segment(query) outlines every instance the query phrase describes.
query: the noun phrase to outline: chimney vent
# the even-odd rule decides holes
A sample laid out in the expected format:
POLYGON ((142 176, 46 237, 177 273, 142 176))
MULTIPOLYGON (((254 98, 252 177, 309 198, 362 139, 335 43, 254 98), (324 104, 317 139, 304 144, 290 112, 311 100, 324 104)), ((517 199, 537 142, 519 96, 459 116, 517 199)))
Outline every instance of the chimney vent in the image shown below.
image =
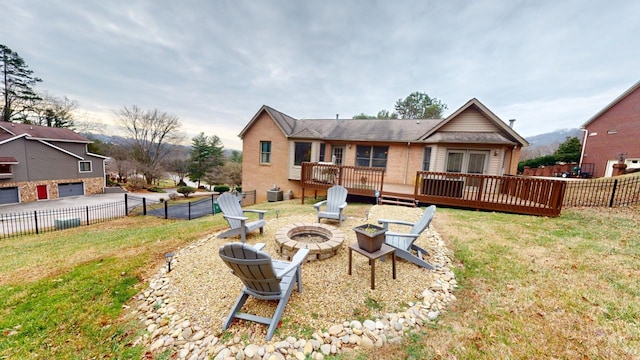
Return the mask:
POLYGON ((509 122, 509 127, 512 128, 513 128, 514 122, 515 124, 516 119, 510 119, 509 122))

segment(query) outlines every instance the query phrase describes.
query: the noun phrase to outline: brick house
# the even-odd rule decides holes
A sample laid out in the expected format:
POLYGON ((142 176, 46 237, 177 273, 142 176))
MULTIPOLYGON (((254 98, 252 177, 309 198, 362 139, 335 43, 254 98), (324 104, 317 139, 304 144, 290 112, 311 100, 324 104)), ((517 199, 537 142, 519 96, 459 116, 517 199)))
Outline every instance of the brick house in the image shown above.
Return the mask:
POLYGON ((105 185, 104 157, 88 152, 87 146, 91 141, 69 129, 39 126, 6 122, 0 124, 0 204, 27 202, 70 196, 102 193, 105 185))
POLYGON ((611 177, 614 165, 621 161, 626 164, 627 169, 640 167, 640 81, 634 85, 606 106, 580 127, 585 133, 582 146, 581 164, 594 163, 594 177, 611 177))
POLYGON ((296 119, 265 105, 260 108, 239 135, 243 142, 242 189, 256 190, 256 202, 266 201, 266 192, 276 185, 286 192, 291 191, 296 198, 300 196, 301 163, 307 161, 333 162, 338 165, 376 167, 385 168, 385 184, 414 185, 416 171, 422 170, 444 172, 470 173, 495 175, 516 174, 520 150, 529 143, 512 129, 513 122, 507 125, 474 97, 445 119, 425 119, 417 120, 395 119, 390 120, 328 119, 296 119))

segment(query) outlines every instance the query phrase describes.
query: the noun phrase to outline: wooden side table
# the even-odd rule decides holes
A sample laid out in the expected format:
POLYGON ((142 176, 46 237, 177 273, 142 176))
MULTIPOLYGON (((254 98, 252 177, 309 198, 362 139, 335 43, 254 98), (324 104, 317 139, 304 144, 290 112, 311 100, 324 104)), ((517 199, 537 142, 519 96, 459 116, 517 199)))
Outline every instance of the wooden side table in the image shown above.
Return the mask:
POLYGON ((360 254, 368 258, 371 272, 370 278, 371 284, 371 290, 375 289, 375 261, 378 259, 390 254, 392 255, 392 271, 393 279, 396 279, 396 267, 395 248, 386 244, 382 244, 381 249, 375 252, 371 253, 359 248, 358 244, 353 244, 349 246, 349 263, 348 274, 351 275, 352 273, 352 252, 355 251, 360 254))

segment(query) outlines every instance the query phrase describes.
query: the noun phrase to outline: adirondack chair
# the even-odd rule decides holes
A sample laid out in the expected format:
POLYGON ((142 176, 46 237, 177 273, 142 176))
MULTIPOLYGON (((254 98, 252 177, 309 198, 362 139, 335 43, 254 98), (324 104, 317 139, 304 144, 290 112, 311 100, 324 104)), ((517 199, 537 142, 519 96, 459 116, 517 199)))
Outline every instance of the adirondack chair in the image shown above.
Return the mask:
POLYGON ((266 340, 270 340, 279 322, 296 283, 298 287, 298 293, 302 292, 301 265, 310 250, 305 248, 298 250, 290 262, 272 260, 270 256, 261 250, 265 244, 252 245, 236 242, 223 245, 219 251, 219 257, 231 268, 231 272, 243 282, 244 286, 229 315, 223 324, 223 330, 227 329, 235 318, 256 322, 268 325, 266 340), (240 312, 249 295, 261 300, 277 300, 278 304, 274 314, 271 318, 240 312))
POLYGON ((407 233, 403 233, 387 231, 385 234, 385 243, 396 248, 396 256, 422 267, 432 270, 435 267, 422 260, 422 253, 428 254, 428 252, 415 244, 414 243, 423 231, 428 228, 436 210, 436 205, 428 206, 419 220, 415 223, 398 220, 379 219, 378 221, 387 230, 389 224, 397 224, 411 226, 411 230, 407 233), (412 250, 417 252, 417 256, 412 253, 412 250))
POLYGON ((266 223, 263 218, 266 211, 264 210, 253 210, 247 209, 243 210, 239 202, 237 197, 227 192, 221 195, 217 198, 217 202, 224 217, 227 221, 229 223, 230 229, 218 235, 217 238, 224 238, 240 234, 242 243, 246 242, 246 234, 251 231, 258 229, 260 230, 260 234, 263 234, 266 223), (248 212, 258 213, 259 219, 247 223, 248 217, 243 215, 248 212))
POLYGON ((312 206, 317 210, 318 223, 322 217, 323 218, 338 220, 339 222, 340 227, 343 220, 347 218, 342 212, 347 205, 346 199, 347 195, 347 189, 339 185, 335 185, 328 189, 327 194, 327 199, 316 203, 312 206), (321 211, 322 205, 326 205, 325 211, 321 211))

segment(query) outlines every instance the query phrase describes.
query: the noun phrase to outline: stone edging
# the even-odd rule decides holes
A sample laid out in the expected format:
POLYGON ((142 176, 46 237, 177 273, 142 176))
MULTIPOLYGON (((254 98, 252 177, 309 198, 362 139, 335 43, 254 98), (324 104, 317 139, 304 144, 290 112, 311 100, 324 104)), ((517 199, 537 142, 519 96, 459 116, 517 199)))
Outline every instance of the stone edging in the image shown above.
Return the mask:
MULTIPOLYGON (((190 319, 177 313, 176 308, 171 305, 171 279, 164 266, 150 281, 149 288, 140 293, 136 298, 138 305, 132 312, 146 326, 146 333, 136 340, 135 344, 142 344, 151 352, 157 354, 168 350, 177 354, 177 358, 190 360, 211 359, 219 360, 231 358, 236 359, 304 359, 308 356, 315 360, 321 360, 329 354, 348 353, 358 349, 373 349, 384 345, 401 343, 404 334, 420 331, 422 327, 437 320, 445 306, 456 299, 452 292, 457 286, 454 274, 447 266, 439 265, 434 272, 437 278, 421 294, 422 301, 408 304, 409 308, 401 312, 386 314, 374 320, 356 321, 347 321, 332 326, 325 332, 315 331, 310 339, 300 339, 289 337, 282 341, 263 344, 250 343, 246 345, 238 335, 223 343, 219 337, 206 333, 202 328, 191 323, 190 319)), ((433 232, 442 251, 435 255, 440 258, 439 264, 450 264, 451 260, 445 251, 446 247, 439 234, 433 232)), ((205 238, 197 243, 179 251, 174 257, 173 261, 177 261, 182 253, 196 249, 211 238, 205 238)))

